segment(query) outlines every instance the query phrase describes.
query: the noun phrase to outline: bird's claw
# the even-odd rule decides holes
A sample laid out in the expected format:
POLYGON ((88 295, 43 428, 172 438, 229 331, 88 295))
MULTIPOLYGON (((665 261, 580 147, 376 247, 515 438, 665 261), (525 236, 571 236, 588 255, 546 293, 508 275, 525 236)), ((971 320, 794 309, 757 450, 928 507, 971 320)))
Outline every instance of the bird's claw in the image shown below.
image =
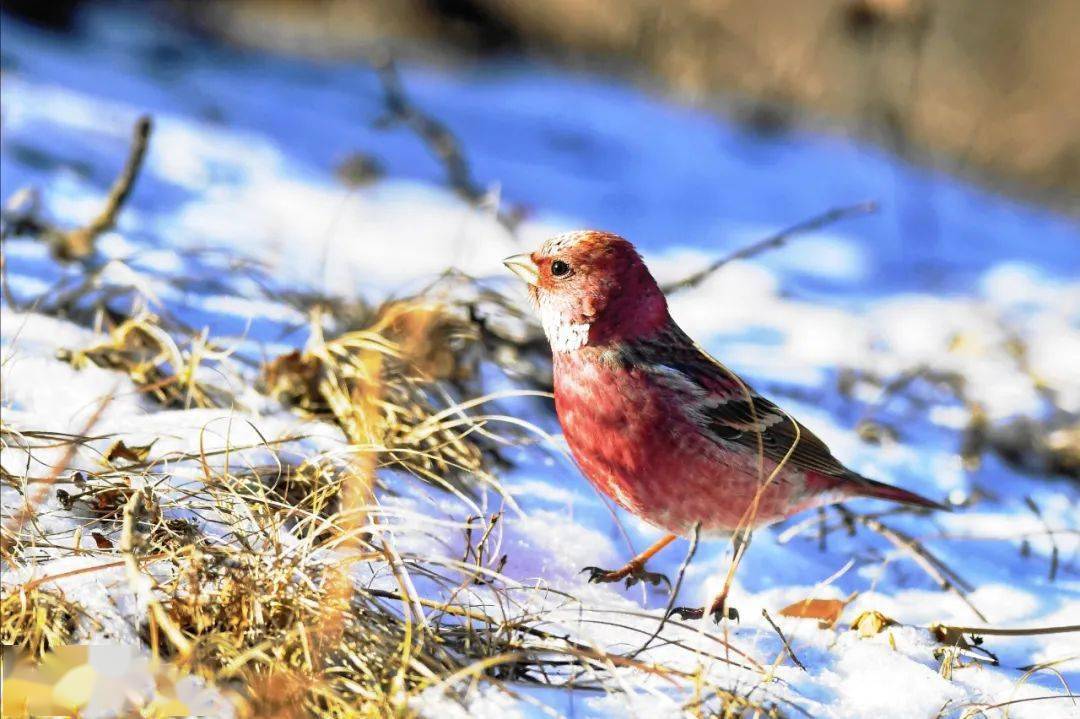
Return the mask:
POLYGON ((589 573, 588 582, 593 583, 608 583, 615 582, 625 579, 628 588, 640 582, 645 582, 657 587, 664 582, 670 590, 672 586, 668 577, 661 573, 645 571, 644 566, 628 565, 618 570, 606 570, 600 567, 590 566, 583 568, 580 573, 589 573))
POLYGON ((643 568, 639 571, 631 574, 626 578, 626 584, 627 588, 631 587, 640 582, 645 582, 653 586, 660 586, 662 583, 667 585, 669 592, 672 588, 672 584, 669 578, 662 573, 645 571, 643 568))
POLYGON ((739 622, 740 620, 740 615, 738 611, 735 607, 727 607, 721 606, 718 608, 710 610, 710 614, 715 624, 719 624, 725 618, 732 621, 739 622))
POLYGON ((578 573, 589 573, 588 582, 591 583, 602 583, 606 582, 617 581, 617 579, 608 578, 615 573, 596 566, 586 566, 578 573))
MULTIPOLYGON (((710 606, 708 614, 717 625, 725 618, 738 622, 740 618, 739 613, 735 607, 726 606, 726 597, 720 596, 715 599, 710 606)), ((704 607, 674 607, 668 613, 666 618, 676 617, 684 621, 701 619, 706 613, 704 607)))
POLYGON ((704 607, 673 607, 664 618, 669 619, 676 617, 683 621, 694 620, 700 619, 704 614, 704 607))

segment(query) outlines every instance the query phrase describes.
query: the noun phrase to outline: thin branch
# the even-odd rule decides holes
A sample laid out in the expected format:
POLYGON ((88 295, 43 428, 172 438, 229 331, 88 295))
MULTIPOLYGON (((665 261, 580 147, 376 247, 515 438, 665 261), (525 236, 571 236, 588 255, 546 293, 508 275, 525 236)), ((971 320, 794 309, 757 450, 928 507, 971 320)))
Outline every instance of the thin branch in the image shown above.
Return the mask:
POLYGON ((788 240, 796 236, 814 231, 843 219, 875 213, 879 205, 871 200, 859 204, 832 209, 822 214, 796 224, 717 260, 705 268, 683 279, 664 286, 662 290, 667 294, 695 287, 724 265, 733 261, 752 257, 769 250, 783 246, 788 240))
POLYGON ((857 522, 880 535, 898 548, 907 553, 912 560, 944 590, 954 593, 974 612, 979 619, 985 622, 989 621, 967 596, 967 592, 973 591, 971 585, 960 577, 916 540, 908 535, 884 524, 876 518, 855 513, 839 504, 834 507, 848 523, 857 522))
POLYGON ((58 259, 67 261, 84 259, 93 252, 95 242, 99 235, 112 229, 115 225, 117 217, 129 196, 143 163, 152 127, 152 121, 149 115, 143 115, 137 121, 135 125, 128 157, 120 174, 112 185, 101 212, 85 226, 68 230, 47 229, 45 236, 51 246, 53 253, 58 259))
POLYGON ((1045 627, 1023 628, 1005 628, 957 626, 942 624, 934 624, 931 629, 936 635, 943 636, 951 634, 969 634, 981 636, 1032 636, 1080 632, 1080 624, 1045 627))
MULTIPOLYGON (((447 183, 458 195, 474 206, 482 205, 488 201, 488 193, 473 177, 470 166, 462 150, 460 142, 444 123, 418 108, 407 96, 395 63, 392 59, 387 58, 376 64, 376 68, 383 92, 383 100, 387 113, 383 123, 399 123, 411 129, 426 145, 445 170, 447 183)), ((512 233, 519 219, 504 213, 496 207, 496 219, 512 233)))
POLYGON ((805 672, 808 670, 806 668, 795 654, 789 642, 778 625, 774 621, 765 608, 762 608, 762 615, 778 635, 788 656, 792 659, 793 663, 805 672))
POLYGON ((1040 509, 1032 497, 1025 496, 1024 501, 1027 507, 1033 512, 1045 529, 1046 536, 1051 544, 1051 554, 1048 577, 1048 582, 1054 582, 1057 574, 1059 563, 1059 548, 1052 529, 1047 522, 1040 509))
MULTIPOLYGON (((139 597, 140 588, 144 575, 135 556, 137 546, 136 525, 140 511, 147 508, 144 502, 145 489, 134 491, 123 507, 121 539, 119 549, 123 554, 132 593, 139 597)), ((144 592, 141 599, 147 603, 150 616, 164 632, 182 658, 189 656, 193 646, 166 611, 150 589, 144 592)))
MULTIPOLYGON (((127 559, 79 568, 32 579, 20 586, 20 591, 27 593, 44 584, 57 581, 84 574, 123 567, 127 566, 127 559)), ((163 552, 144 557, 143 561, 149 562, 168 557, 168 553, 163 552)))

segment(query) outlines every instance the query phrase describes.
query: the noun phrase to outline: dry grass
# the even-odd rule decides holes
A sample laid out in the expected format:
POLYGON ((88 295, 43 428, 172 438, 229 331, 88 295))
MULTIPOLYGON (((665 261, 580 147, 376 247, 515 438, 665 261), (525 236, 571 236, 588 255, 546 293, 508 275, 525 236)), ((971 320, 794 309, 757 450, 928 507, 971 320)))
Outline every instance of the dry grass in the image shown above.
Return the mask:
POLYGON ((482 425, 469 419, 463 411, 457 411, 444 383, 462 383, 474 374, 476 330, 445 307, 422 298, 387 303, 371 311, 367 327, 325 340, 317 314, 307 350, 289 352, 264 365, 261 384, 267 393, 313 417, 333 419, 356 446, 385 448, 381 462, 392 463, 433 484, 462 486, 477 478, 492 479, 485 473, 484 438, 489 437, 482 425))
POLYGON ((68 362, 77 369, 91 363, 101 368, 121 371, 130 377, 136 386, 163 406, 172 408, 211 407, 227 407, 236 400, 222 389, 201 380, 202 368, 206 362, 219 354, 203 337, 197 337, 184 343, 184 347, 170 336, 162 326, 158 317, 149 313, 141 312, 130 318, 124 319, 112 328, 107 339, 90 347, 65 349, 58 352, 58 359, 68 362))
POLYGON ((440 646, 434 633, 419 633, 410 637, 406 620, 351 589, 349 579, 331 567, 319 569, 305 566, 301 560, 281 556, 265 557, 241 551, 198 555, 161 588, 165 613, 191 645, 186 657, 170 646, 165 654, 216 683, 237 684, 249 690, 250 709, 255 716, 373 716, 404 711, 406 697, 427 679, 458 669, 458 661, 440 646))
POLYGON ((67 600, 60 591, 33 588, 11 587, 5 586, 0 597, 0 645, 14 647, 34 658, 39 659, 54 648, 70 643, 75 635, 78 617, 83 612, 78 605, 67 600))

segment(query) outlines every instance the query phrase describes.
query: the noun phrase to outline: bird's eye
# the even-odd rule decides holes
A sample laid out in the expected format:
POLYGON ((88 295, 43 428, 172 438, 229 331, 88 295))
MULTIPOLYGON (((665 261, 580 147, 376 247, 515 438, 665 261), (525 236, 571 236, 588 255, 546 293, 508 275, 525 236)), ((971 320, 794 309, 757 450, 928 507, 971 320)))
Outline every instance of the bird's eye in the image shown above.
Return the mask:
POLYGON ((556 260, 551 263, 551 272, 553 276, 560 277, 567 276, 570 272, 570 268, 569 264, 561 260, 556 260))

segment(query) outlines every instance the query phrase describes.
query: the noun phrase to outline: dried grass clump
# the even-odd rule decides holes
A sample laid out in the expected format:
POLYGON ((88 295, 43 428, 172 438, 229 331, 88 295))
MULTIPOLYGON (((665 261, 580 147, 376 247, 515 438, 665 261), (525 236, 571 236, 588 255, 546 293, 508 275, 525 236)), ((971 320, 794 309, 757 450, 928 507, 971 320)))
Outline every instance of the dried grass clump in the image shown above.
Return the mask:
POLYGON ((82 611, 78 605, 66 599, 61 592, 36 588, 25 589, 18 586, 4 586, 0 601, 0 645, 17 647, 25 654, 39 661, 44 654, 58 647, 70 643, 77 629, 77 618, 82 611))
POLYGON ((68 362, 77 369, 91 363, 99 367, 123 372, 143 391, 165 407, 176 408, 190 408, 227 407, 235 400, 225 391, 198 379, 200 367, 208 359, 218 354, 210 348, 204 337, 196 338, 184 351, 161 326, 159 318, 149 313, 139 313, 133 317, 123 320, 110 331, 108 339, 85 349, 62 349, 57 354, 58 359, 68 362))
POLYGON ((309 529, 317 529, 320 520, 329 520, 341 510, 341 493, 342 485, 349 473, 336 463, 311 458, 296 465, 286 464, 261 466, 238 470, 232 474, 231 483, 238 496, 246 502, 257 515, 270 517, 286 526, 295 534, 302 535, 309 529))
POLYGON ((306 567, 299 560, 282 556, 267 558, 241 552, 194 554, 170 581, 158 588, 168 597, 161 605, 191 646, 188 655, 180 658, 172 649, 164 652, 216 684, 233 684, 246 689, 254 716, 325 716, 336 717, 381 716, 404 708, 402 703, 411 690, 430 677, 454 670, 457 663, 440 648, 433 635, 413 631, 405 620, 355 593, 348 579, 331 567, 306 567))
POLYGON ((479 476, 485 477, 485 449, 491 445, 481 423, 472 421, 452 400, 451 388, 467 381, 474 374, 476 357, 472 350, 478 338, 475 328, 444 305, 420 297, 387 303, 373 311, 367 328, 348 332, 328 341, 323 338, 317 319, 306 351, 294 351, 274 359, 263 367, 261 386, 269 394, 311 416, 334 419, 355 446, 378 453, 380 466, 395 465, 433 484, 460 486, 479 476))

